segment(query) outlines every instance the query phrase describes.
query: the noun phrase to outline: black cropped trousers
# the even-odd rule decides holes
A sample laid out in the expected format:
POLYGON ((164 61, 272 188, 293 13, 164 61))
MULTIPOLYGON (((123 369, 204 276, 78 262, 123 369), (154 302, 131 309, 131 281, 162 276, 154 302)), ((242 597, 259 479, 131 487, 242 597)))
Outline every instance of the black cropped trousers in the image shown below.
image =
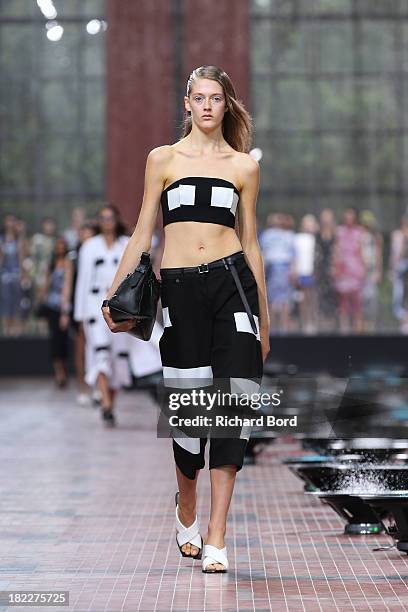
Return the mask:
MULTIPOLYGON (((163 371, 164 387, 168 393, 179 392, 196 388, 227 391, 248 394, 259 391, 263 372, 263 364, 259 330, 259 308, 257 284, 253 274, 245 259, 243 250, 232 254, 236 271, 253 317, 252 325, 230 267, 224 265, 208 269, 205 263, 199 267, 181 268, 160 268, 160 274, 162 283, 161 296, 164 330, 159 342, 163 371), (213 388, 216 380, 217 389, 213 388), (255 322, 256 333, 253 328, 255 322)), ((175 462, 184 475, 192 480, 196 477, 196 470, 205 466, 204 453, 209 438, 209 469, 224 465, 234 464, 238 471, 242 468, 246 446, 250 435, 250 426, 239 426, 229 430, 228 437, 211 436, 211 428, 207 429, 207 435, 195 435, 197 428, 170 427, 175 462)), ((183 407, 183 415, 189 414, 189 405, 183 407)), ((168 414, 174 414, 173 410, 168 410, 168 414)))

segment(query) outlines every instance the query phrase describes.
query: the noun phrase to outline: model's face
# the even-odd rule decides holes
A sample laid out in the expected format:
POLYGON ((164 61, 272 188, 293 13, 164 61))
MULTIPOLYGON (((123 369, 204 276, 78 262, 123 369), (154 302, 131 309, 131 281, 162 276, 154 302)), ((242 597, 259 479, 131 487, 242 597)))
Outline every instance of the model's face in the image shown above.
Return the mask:
POLYGON ((84 214, 84 210, 79 208, 77 208, 73 210, 72 215, 72 223, 75 224, 82 224, 84 220, 85 215, 84 214))
POLYGON ((301 226, 303 231, 303 232, 310 233, 314 233, 316 229, 316 225, 315 220, 311 217, 307 216, 303 218, 301 226))
POLYGON ((327 209, 325 209, 321 212, 320 217, 320 219, 321 223, 325 225, 325 224, 329 225, 334 223, 334 216, 332 211, 327 209))
POLYGON ((65 241, 61 239, 57 239, 55 243, 55 252, 57 256, 61 256, 65 255, 66 248, 65 241))
POLYGON ((191 111, 192 121, 203 128, 213 128, 222 124, 225 112, 227 108, 226 101, 222 86, 218 82, 211 79, 204 78, 195 80, 189 97, 185 97, 185 109, 191 111))
POLYGON ((16 219, 14 216, 10 215, 6 215, 4 218, 4 227, 6 231, 14 230, 16 227, 16 219))
POLYGON ((347 209, 344 211, 343 220, 344 218, 344 223, 349 226, 353 225, 356 219, 356 217, 355 212, 351 209, 347 209))
POLYGON ((45 221, 44 221, 42 225, 42 230, 45 235, 53 235, 55 232, 55 224, 53 221, 49 220, 45 221))
POLYGON ((116 224, 116 215, 112 210, 108 209, 102 209, 99 213, 97 218, 102 232, 109 232, 114 231, 116 224))

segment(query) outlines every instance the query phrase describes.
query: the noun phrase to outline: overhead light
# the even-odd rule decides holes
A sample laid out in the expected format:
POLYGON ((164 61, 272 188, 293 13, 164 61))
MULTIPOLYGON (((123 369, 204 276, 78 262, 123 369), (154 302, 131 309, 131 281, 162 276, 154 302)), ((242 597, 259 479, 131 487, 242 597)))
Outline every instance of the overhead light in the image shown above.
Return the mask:
POLYGON ((95 35, 100 32, 102 26, 101 21, 97 19, 93 19, 87 23, 86 28, 87 32, 91 35, 95 35))
POLYGON ((53 3, 52 0, 37 0, 37 4, 45 17, 48 19, 55 19, 57 16, 57 12, 53 3))
POLYGON ((262 159, 263 153, 262 149, 258 148, 253 148, 250 152, 249 154, 257 161, 259 161, 262 159))
POLYGON ((63 27, 58 24, 58 23, 54 21, 52 22, 48 22, 46 25, 47 32, 46 33, 48 39, 53 42, 56 42, 60 40, 62 36, 64 31, 63 27))

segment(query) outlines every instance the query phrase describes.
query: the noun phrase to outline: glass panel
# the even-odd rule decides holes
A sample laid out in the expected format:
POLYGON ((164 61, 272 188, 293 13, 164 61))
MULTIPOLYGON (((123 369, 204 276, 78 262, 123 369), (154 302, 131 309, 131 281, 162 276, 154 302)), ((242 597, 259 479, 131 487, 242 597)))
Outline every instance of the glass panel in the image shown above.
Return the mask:
POLYGON ((391 71, 395 70, 395 46, 396 24, 377 20, 375 21, 363 21, 361 24, 361 41, 358 42, 361 48, 362 68, 365 71, 378 71, 387 70, 391 71))
POLYGON ((350 72, 353 68, 353 58, 352 31, 351 22, 335 22, 320 23, 319 41, 320 39, 320 63, 322 72, 350 72))
POLYGON ((314 121, 313 112, 314 108, 313 101, 313 87, 311 82, 300 79, 294 78, 292 79, 279 79, 276 85, 276 91, 272 101, 272 114, 270 121, 272 127, 281 128, 286 128, 291 130, 302 129, 310 129, 314 127, 314 121))
POLYGON ((401 62, 400 69, 407 73, 408 71, 408 23, 400 23, 400 27, 402 28, 402 32, 401 41, 402 49, 399 49, 400 56, 398 58, 401 62))
POLYGON ((287 21, 283 22, 274 23, 272 27, 272 43, 271 70, 283 72, 305 72, 307 69, 307 61, 310 54, 311 44, 310 34, 311 30, 310 24, 301 24, 287 21))
POLYGON ((314 185, 314 176, 317 159, 317 152, 316 141, 310 136, 305 136, 294 134, 288 134, 283 135, 271 133, 268 139, 268 145, 266 149, 262 146, 263 139, 259 139, 259 146, 264 150, 265 156, 262 161, 263 166, 268 168, 264 178, 264 186, 268 189, 286 189, 290 190, 295 189, 304 189, 306 190, 314 185))
POLYGON ((396 171, 399 164, 398 157, 397 139, 395 135, 391 135, 386 133, 377 132, 373 134, 365 134, 360 136, 356 142, 358 165, 357 163, 356 171, 359 182, 368 186, 373 191, 378 191, 382 189, 396 189, 396 171))
MULTIPOLYGON (((11 194, 21 194, 28 193, 34 188, 35 182, 35 178, 34 173, 36 167, 34 162, 36 149, 35 144, 29 135, 25 139, 23 134, 17 137, 14 133, 13 138, 9 140, 3 140, 0 149, 0 183, 6 199, 11 194)), ((15 209, 13 204, 12 209, 15 209)))
MULTIPOLYGON (((320 14, 329 14, 333 13, 338 14, 350 14, 352 9, 351 0, 312 0, 313 9, 315 13, 320 14)), ((308 0, 301 0, 302 11, 311 10, 307 8, 309 4, 308 0)))
POLYGON ((84 157, 81 163, 81 168, 84 175, 84 179, 86 190, 87 192, 96 194, 105 192, 105 143, 102 136, 88 136, 86 144, 84 157))
MULTIPOLYGON (((323 207, 333 208, 340 223, 344 208, 351 205, 360 211, 370 210, 384 239, 385 269, 388 265, 390 234, 398 225, 408 196, 408 137, 405 132, 408 121, 408 79, 408 25, 401 17, 408 13, 408 5, 405 1, 337 0, 299 0, 295 2, 264 1, 265 17, 260 12, 261 0, 251 4, 257 11, 255 34, 252 45, 262 42, 252 57, 252 108, 256 133, 256 145, 262 149, 261 172, 261 187, 258 202, 259 228, 263 225, 269 211, 284 211, 294 216, 297 231, 302 216, 307 213, 319 214, 323 207), (356 7, 359 17, 353 23, 353 12, 356 7)), ((386 274, 379 287, 377 331, 399 331, 399 323, 393 315, 391 306, 392 286, 386 274)))
POLYGON ((96 35, 88 35, 86 39, 86 44, 83 50, 83 57, 84 63, 83 67, 85 75, 102 77, 105 72, 105 46, 106 40, 104 32, 96 35))
POLYGON ((74 196, 81 193, 81 187, 79 183, 80 172, 79 161, 79 152, 74 140, 67 137, 58 137, 52 132, 48 130, 43 133, 44 143, 44 148, 43 152, 44 160, 44 182, 47 192, 54 197, 58 197, 67 193, 74 196))
POLYGON ((407 4, 405 0, 375 0, 375 3, 371 0, 355 0, 355 9, 357 14, 362 15, 381 15, 386 17, 389 16, 397 16, 402 13, 406 13, 407 9, 407 4))
POLYGON ((351 135, 339 133, 340 134, 323 134, 321 138, 319 165, 319 189, 327 189, 331 190, 348 188, 353 187, 355 176, 355 161, 353 155, 353 150, 354 142, 351 135))
POLYGON ((87 82, 83 92, 84 98, 82 101, 84 109, 84 114, 82 128, 85 132, 86 136, 86 141, 91 133, 96 134, 103 134, 105 129, 105 106, 104 83, 99 79, 92 79, 87 82))
POLYGON ((32 15, 37 16, 39 11, 36 1, 28 2, 25 0, 0 0, 0 17, 18 17, 31 18, 32 15))
POLYGON ((257 72, 265 70, 270 71, 273 60, 272 45, 272 22, 268 20, 262 20, 254 21, 251 28, 252 52, 253 56, 252 60, 257 67, 257 72))
POLYGON ((354 94, 352 81, 349 79, 342 80, 334 79, 325 79, 315 84, 320 96, 320 116, 319 114, 320 126, 323 129, 341 129, 348 130, 353 120, 354 104, 354 94))
POLYGON ((82 62, 83 48, 86 41, 86 33, 82 24, 74 23, 63 23, 64 32, 60 40, 56 42, 51 41, 46 37, 47 30, 45 26, 40 30, 41 37, 39 42, 41 43, 41 62, 39 68, 40 73, 45 77, 56 76, 64 76, 64 78, 73 78, 78 71, 78 62, 82 62))
MULTIPOLYGON (((11 211, 22 218, 26 225, 28 237, 40 229, 40 219, 46 215, 54 217, 57 223, 57 232, 61 232, 69 223, 72 209, 80 205, 96 209, 105 197, 105 33, 90 36, 85 29, 89 18, 104 17, 99 11, 106 3, 54 0, 60 22, 64 30, 60 40, 53 42, 47 38, 46 20, 35 1, 9 0, 0 2, 0 115, 2 126, 0 137, 0 196, 3 211, 11 211)), ((28 316, 25 333, 39 334, 39 327, 32 313, 28 316)))
POLYGON ((61 79, 47 81, 43 82, 41 89, 42 107, 43 115, 46 119, 47 129, 55 129, 55 138, 59 138, 58 133, 71 131, 70 127, 77 125, 79 114, 79 106, 78 102, 79 92, 77 83, 60 78, 61 79))

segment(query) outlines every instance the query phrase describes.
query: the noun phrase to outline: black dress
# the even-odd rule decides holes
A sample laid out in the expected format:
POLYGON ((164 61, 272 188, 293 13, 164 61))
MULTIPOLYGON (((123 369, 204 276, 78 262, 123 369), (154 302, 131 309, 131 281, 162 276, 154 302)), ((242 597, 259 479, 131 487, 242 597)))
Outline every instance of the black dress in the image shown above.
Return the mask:
POLYGON ((319 310, 322 315, 328 317, 332 317, 337 306, 336 298, 336 294, 331 273, 332 260, 335 241, 334 235, 328 239, 323 238, 320 233, 316 235, 315 262, 315 276, 319 310))

